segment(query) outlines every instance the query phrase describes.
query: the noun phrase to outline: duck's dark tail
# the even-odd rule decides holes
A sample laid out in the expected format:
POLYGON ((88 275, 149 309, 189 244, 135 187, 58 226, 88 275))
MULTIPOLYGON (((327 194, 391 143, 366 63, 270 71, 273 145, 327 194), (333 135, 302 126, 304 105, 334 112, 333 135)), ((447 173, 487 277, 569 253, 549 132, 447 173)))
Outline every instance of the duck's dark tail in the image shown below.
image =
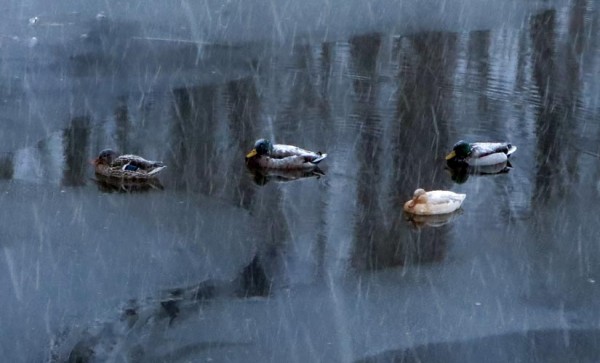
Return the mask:
POLYGON ((158 173, 167 167, 163 164, 160 164, 162 165, 155 168, 154 168, 148 172, 148 175, 154 175, 158 173))
POLYGON ((507 156, 509 156, 517 150, 517 147, 513 145, 509 144, 508 143, 508 147, 507 156))
POLYGON ((316 154, 320 155, 318 157, 311 161, 311 163, 316 164, 317 164, 323 160, 328 156, 326 155, 328 154, 319 152, 316 154))

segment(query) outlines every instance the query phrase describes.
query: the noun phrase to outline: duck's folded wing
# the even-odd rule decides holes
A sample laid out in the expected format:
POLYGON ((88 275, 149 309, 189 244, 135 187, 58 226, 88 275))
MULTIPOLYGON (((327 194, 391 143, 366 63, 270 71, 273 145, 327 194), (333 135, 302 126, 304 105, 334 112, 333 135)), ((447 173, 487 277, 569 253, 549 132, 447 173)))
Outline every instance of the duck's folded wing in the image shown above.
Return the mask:
POLYGON ((432 191, 427 193, 427 199, 428 203, 433 204, 445 204, 450 203, 461 202, 465 199, 466 195, 464 194, 460 194, 448 191, 443 191, 432 191))
POLYGON ((261 167, 276 169, 300 169, 315 166, 312 164, 303 156, 295 155, 281 158, 268 158, 264 157, 258 162, 261 167))
POLYGON ((164 164, 161 162, 149 160, 143 158, 139 156, 135 155, 127 154, 129 155, 122 155, 118 157, 113 161, 112 166, 120 166, 131 165, 144 170, 148 170, 156 168, 163 167, 164 169, 164 164))
POLYGON ((283 158, 293 156, 308 156, 312 155, 313 156, 318 154, 311 151, 300 148, 295 146, 282 144, 274 144, 271 153, 271 157, 276 158, 283 158))
POLYGON ((504 143, 490 142, 483 142, 481 143, 477 143, 473 144, 473 149, 474 147, 473 154, 474 156, 481 157, 495 153, 501 153, 508 154, 513 152, 517 149, 509 143, 503 142, 504 143))

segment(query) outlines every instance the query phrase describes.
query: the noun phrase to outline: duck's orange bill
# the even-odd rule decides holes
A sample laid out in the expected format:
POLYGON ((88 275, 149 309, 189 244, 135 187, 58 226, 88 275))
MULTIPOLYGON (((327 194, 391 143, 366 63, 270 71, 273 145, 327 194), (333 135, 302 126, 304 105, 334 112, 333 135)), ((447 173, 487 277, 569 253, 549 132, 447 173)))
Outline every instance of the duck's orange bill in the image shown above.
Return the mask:
POLYGON ((456 155, 456 154, 454 150, 450 152, 445 158, 447 160, 449 160, 455 157, 456 155))
POLYGON ((257 153, 256 149, 252 149, 246 156, 246 158, 251 158, 257 155, 257 153))

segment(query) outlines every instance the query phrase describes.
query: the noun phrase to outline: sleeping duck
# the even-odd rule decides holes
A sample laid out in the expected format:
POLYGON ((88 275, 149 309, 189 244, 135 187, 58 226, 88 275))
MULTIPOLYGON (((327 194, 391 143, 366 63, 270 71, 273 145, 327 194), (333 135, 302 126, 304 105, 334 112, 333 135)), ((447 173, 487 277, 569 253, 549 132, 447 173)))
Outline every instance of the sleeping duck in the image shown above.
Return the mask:
POLYGON ((130 154, 118 156, 116 152, 110 149, 106 149, 101 151, 98 157, 92 162, 95 167, 95 173, 106 178, 133 180, 142 181, 156 178, 157 174, 167 167, 161 162, 147 160, 139 156, 130 154))
POLYGON ((282 144, 273 144, 268 140, 264 139, 260 139, 256 141, 253 149, 246 155, 246 162, 251 167, 257 167, 267 169, 285 169, 289 170, 296 169, 311 169, 316 167, 318 163, 327 157, 325 153, 309 151, 295 146, 282 144))
POLYGON ((455 165, 466 164, 470 166, 486 166, 498 164, 506 162, 509 156, 517 150, 517 147, 505 142, 483 142, 469 143, 461 140, 454 145, 452 151, 445 157, 449 165, 455 165))
POLYGON ((449 191, 439 190, 429 191, 427 192, 423 189, 419 188, 413 193, 413 198, 404 204, 404 211, 408 213, 419 215, 434 215, 451 213, 459 209, 467 194, 460 194, 449 191))

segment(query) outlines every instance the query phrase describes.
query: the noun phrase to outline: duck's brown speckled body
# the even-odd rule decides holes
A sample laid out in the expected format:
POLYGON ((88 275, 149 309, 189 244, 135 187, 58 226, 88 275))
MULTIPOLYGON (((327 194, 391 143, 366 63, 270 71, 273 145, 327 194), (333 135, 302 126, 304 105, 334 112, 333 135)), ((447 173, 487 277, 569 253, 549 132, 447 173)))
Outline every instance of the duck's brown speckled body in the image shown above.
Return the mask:
POLYGON ((95 173, 105 178, 132 180, 141 181, 148 180, 156 178, 157 174, 167 167, 161 162, 148 160, 140 156, 128 154, 119 156, 113 150, 107 149, 101 152, 98 157, 93 162, 95 169, 95 173))

